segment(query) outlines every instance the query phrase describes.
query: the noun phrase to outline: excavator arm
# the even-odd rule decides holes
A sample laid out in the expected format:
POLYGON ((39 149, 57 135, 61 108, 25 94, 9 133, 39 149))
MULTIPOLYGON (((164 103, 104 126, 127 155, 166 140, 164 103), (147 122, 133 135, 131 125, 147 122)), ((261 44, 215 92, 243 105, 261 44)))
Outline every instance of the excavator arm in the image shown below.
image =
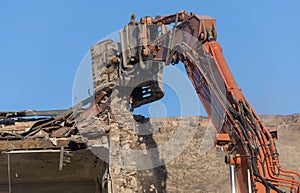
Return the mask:
MULTIPOLYGON (((27 131, 19 135, 4 133, 5 140, 25 139, 30 138, 43 128, 51 131, 55 128, 64 129, 68 127, 73 127, 60 136, 68 135, 72 132, 80 131, 82 135, 92 136, 91 144, 96 143, 94 139, 98 140, 93 127, 86 129, 85 122, 82 130, 80 126, 81 120, 91 120, 94 115, 98 116, 96 120, 100 127, 102 134, 109 131, 111 95, 118 95, 117 99, 123 103, 123 99, 127 100, 125 106, 127 111, 127 101, 131 106, 131 110, 145 104, 161 99, 164 95, 161 73, 164 65, 183 63, 187 73, 207 113, 217 132, 216 146, 226 151, 225 162, 229 165, 231 177, 232 193, 300 193, 300 173, 283 169, 279 163, 279 157, 275 143, 277 132, 272 132, 265 126, 248 101, 235 81, 223 55, 221 46, 217 41, 216 22, 211 16, 201 16, 183 11, 172 15, 142 18, 138 23, 133 15, 130 21, 120 33, 120 40, 116 42, 112 40, 107 40, 98 43, 91 48, 91 53, 94 89, 94 96, 91 96, 60 115, 61 111, 42 111, 6 112, 0 113, 0 119, 30 116, 54 116, 56 118, 42 119, 37 122, 27 131), (122 89, 120 93, 112 91, 115 87, 122 89), (120 85, 128 85, 132 88, 128 89, 120 85), (88 104, 92 104, 87 109, 82 108, 88 104)), ((108 179, 108 163, 105 178, 108 179)))
MULTIPOLYGON (((157 64, 172 64, 183 63, 190 79, 208 115, 215 127, 217 133, 216 145, 227 151, 225 161, 230 166, 231 176, 232 192, 247 193, 268 193, 283 192, 287 191, 295 193, 300 193, 300 174, 296 172, 283 169, 279 163, 278 153, 275 144, 277 136, 276 132, 271 132, 266 128, 245 97, 235 81, 222 53, 222 49, 219 43, 217 42, 216 21, 212 18, 208 16, 200 16, 195 14, 182 11, 172 15, 158 16, 156 18, 146 17, 142 18, 139 22, 134 21, 135 16, 132 16, 131 20, 120 33, 121 41, 121 63, 123 67, 127 69, 149 60, 157 64), (170 29, 166 29, 168 25, 172 25, 170 29)), ((151 87, 153 89, 147 97, 142 97, 142 88, 146 86, 150 86, 154 83, 152 82, 141 85, 140 89, 134 89, 130 96, 130 104, 134 108, 159 99, 163 97, 163 90, 161 86, 151 87)))

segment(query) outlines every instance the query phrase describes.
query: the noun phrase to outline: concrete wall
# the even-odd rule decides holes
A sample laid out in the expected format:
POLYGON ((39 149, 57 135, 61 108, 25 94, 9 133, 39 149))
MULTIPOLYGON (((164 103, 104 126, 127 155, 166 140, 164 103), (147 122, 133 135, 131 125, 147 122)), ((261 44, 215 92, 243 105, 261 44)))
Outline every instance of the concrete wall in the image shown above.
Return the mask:
POLYGON ((54 153, 25 153, 9 154, 10 166, 8 169, 8 159, 7 154, 0 153, 0 192, 9 192, 8 171, 10 172, 11 190, 14 193, 80 193, 85 192, 96 193, 100 193, 101 180, 104 168, 104 162, 96 157, 88 150, 73 151, 73 156, 69 156, 71 161, 65 165, 61 171, 59 171, 59 162, 60 154, 56 152, 54 153))

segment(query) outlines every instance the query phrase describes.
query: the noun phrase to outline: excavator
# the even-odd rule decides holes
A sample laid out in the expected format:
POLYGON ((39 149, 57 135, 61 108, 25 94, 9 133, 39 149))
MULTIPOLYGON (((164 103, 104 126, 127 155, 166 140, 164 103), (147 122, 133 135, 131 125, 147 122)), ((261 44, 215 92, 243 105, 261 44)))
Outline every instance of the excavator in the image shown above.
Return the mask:
POLYGON ((217 132, 216 141, 216 146, 221 148, 226 152, 225 163, 229 165, 230 170, 231 188, 231 193, 281 193, 285 192, 300 193, 300 173, 282 168, 279 163, 279 155, 276 148, 275 141, 277 137, 276 131, 271 131, 265 126, 236 83, 223 55, 221 46, 217 41, 216 20, 209 16, 203 16, 182 11, 169 15, 152 17, 146 16, 135 22, 135 15, 131 16, 130 21, 120 32, 120 38, 119 42, 108 40, 99 43, 91 48, 95 94, 102 96, 104 91, 103 86, 99 87, 99 77, 109 77, 98 70, 103 68, 97 47, 105 45, 106 59, 106 68, 116 72, 115 76, 107 78, 107 82, 113 82, 113 77, 117 77, 123 85, 131 85, 130 93, 125 91, 132 111, 139 106, 161 99, 164 95, 161 73, 164 65, 175 65, 179 63, 183 64, 189 78, 217 132))
POLYGON ((238 86, 227 64, 220 45, 217 41, 216 20, 209 16, 203 16, 182 11, 174 14, 154 17, 146 16, 137 21, 135 15, 131 16, 130 21, 119 33, 119 40, 108 39, 95 44, 91 49, 92 71, 94 92, 92 96, 82 101, 73 107, 65 111, 28 112, 10 112, 0 113, 0 119, 7 120, 7 118, 30 116, 55 116, 55 118, 43 119, 37 122, 27 131, 19 135, 1 133, 1 139, 10 140, 24 139, 29 138, 42 130, 49 131, 56 129, 61 132, 61 137, 66 137, 74 133, 86 134, 95 138, 97 143, 98 132, 109 133, 109 124, 112 120, 111 96, 117 91, 118 98, 125 100, 125 108, 129 112, 133 112, 138 107, 161 99, 164 95, 162 73, 165 65, 176 65, 183 64, 188 76, 212 123, 217 133, 215 141, 215 146, 226 152, 225 161, 230 170, 231 193, 300 193, 300 173, 282 168, 279 162, 279 156, 275 143, 278 137, 276 131, 272 131, 265 126, 238 86), (88 120, 95 115, 100 125, 93 133, 86 129, 90 123, 86 124, 85 129, 80 129, 80 120, 88 120), (81 108, 89 104, 89 108, 81 108))

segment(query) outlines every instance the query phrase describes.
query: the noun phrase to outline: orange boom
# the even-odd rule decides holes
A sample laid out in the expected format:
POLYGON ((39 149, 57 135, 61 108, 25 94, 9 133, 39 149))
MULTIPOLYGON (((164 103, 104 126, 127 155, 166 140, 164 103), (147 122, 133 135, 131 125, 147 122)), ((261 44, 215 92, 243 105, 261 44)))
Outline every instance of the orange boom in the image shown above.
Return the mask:
MULTIPOLYGON (((188 75, 208 115, 214 124, 218 134, 216 141, 216 145, 227 151, 225 162, 230 165, 231 177, 232 193, 238 192, 241 193, 271 193, 288 191, 294 193, 300 193, 300 174, 294 171, 284 170, 280 165, 274 140, 278 137, 276 132, 271 132, 266 128, 245 97, 235 81, 222 53, 222 49, 219 43, 217 42, 216 21, 212 18, 208 16, 199 16, 195 14, 182 11, 175 14, 155 18, 147 17, 142 18, 139 22, 134 21, 135 17, 133 15, 130 22, 120 33, 122 50, 119 62, 124 68, 128 68, 150 60, 155 63, 176 64, 180 62, 184 63, 188 75), (172 24, 172 28, 168 30, 166 26, 172 24)), ((142 85, 140 89, 135 89, 131 94, 130 101, 132 108, 160 99, 163 95, 162 89, 158 87, 152 87, 153 82, 149 82, 142 85), (148 92, 148 95, 143 97, 142 91, 145 86, 152 91, 148 92)))

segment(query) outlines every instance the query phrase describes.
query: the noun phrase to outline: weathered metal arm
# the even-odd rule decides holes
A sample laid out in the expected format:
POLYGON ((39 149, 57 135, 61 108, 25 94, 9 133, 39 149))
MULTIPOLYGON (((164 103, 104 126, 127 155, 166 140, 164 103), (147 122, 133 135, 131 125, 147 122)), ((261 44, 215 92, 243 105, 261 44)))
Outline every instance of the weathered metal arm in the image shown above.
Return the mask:
MULTIPOLYGON (((215 20, 207 16, 198 16, 194 14, 188 14, 184 12, 180 12, 175 14, 164 16, 154 19, 150 17, 142 18, 140 23, 135 22, 135 25, 142 25, 139 31, 141 40, 137 46, 139 51, 137 55, 131 55, 137 61, 143 61, 150 60, 174 64, 179 62, 183 62, 186 68, 188 74, 208 115, 216 127, 218 134, 216 144, 227 150, 226 163, 233 167, 237 187, 233 187, 233 191, 237 188, 238 192, 249 192, 266 193, 283 192, 282 188, 287 188, 290 192, 299 193, 300 191, 299 173, 282 169, 279 164, 278 155, 275 144, 276 133, 272 133, 263 124, 245 97, 235 81, 222 53, 222 48, 216 40, 217 36, 216 33, 215 20), (175 23, 174 27, 168 31, 163 31, 156 39, 150 38, 148 26, 155 24, 159 26, 163 26, 171 23, 175 23)), ((127 37, 133 34, 126 34, 127 37)), ((143 101, 146 103, 151 101, 143 101)))

